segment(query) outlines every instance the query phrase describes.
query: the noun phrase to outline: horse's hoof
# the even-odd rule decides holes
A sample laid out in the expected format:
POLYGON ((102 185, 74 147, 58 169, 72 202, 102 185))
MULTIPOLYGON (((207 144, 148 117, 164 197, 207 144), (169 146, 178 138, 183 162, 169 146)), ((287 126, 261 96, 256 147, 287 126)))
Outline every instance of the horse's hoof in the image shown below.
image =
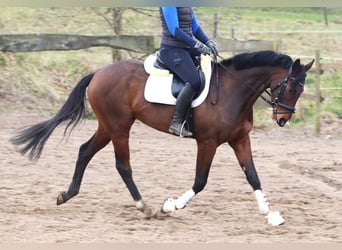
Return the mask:
POLYGON ((64 196, 64 195, 67 193, 63 192, 59 194, 57 198, 57 205, 61 205, 61 204, 65 203, 64 196))
POLYGON ((268 224, 273 226, 277 226, 281 225, 285 223, 285 221, 278 211, 274 211, 269 213, 268 214, 266 217, 268 221, 268 224))
POLYGON ((154 218, 158 218, 159 215, 157 211, 156 211, 150 207, 144 202, 141 200, 136 202, 136 208, 143 213, 144 213, 147 219, 154 218))
POLYGON ((161 212, 166 213, 171 213, 176 211, 176 200, 175 200, 172 198, 168 198, 164 203, 161 209, 161 212))

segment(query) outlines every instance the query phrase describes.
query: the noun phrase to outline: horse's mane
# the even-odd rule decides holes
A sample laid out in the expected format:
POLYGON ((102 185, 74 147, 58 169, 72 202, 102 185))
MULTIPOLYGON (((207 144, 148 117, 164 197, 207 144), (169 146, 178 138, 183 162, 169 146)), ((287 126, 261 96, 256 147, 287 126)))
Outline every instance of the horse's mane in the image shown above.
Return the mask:
POLYGON ((289 69, 293 61, 289 56, 282 54, 274 52, 274 51, 267 50, 265 51, 261 51, 244 53, 238 54, 231 58, 222 60, 220 63, 226 67, 233 66, 237 70, 241 70, 259 66, 278 66, 283 67, 289 69))

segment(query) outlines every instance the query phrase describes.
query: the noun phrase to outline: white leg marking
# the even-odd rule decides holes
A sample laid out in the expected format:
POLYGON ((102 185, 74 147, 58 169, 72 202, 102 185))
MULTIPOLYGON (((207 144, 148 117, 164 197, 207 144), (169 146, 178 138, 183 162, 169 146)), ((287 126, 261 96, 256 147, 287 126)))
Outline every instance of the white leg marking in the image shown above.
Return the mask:
POLYGON ((283 224, 285 221, 278 211, 272 211, 272 208, 266 197, 265 193, 261 190, 256 190, 255 193, 256 198, 259 206, 259 208, 266 216, 269 225, 276 226, 283 224))
POLYGON ((195 192, 191 189, 182 194, 178 199, 168 198, 164 203, 161 210, 165 213, 169 213, 174 212, 178 209, 183 209, 192 199, 195 195, 195 192))
POLYGON ((254 192, 257 200, 260 211, 266 214, 270 211, 271 207, 264 192, 261 190, 257 190, 254 192))
POLYGON ((195 192, 191 189, 187 191, 182 194, 176 201, 176 209, 183 209, 192 199, 195 195, 195 192))
POLYGON ((270 212, 266 215, 267 221, 268 219, 268 224, 274 226, 278 226, 285 223, 285 221, 278 211, 272 211, 274 212, 270 212))
POLYGON ((168 198, 164 203, 161 210, 164 213, 171 213, 176 211, 176 201, 172 198, 168 198))
POLYGON ((141 211, 143 211, 143 210, 145 206, 144 202, 141 200, 140 200, 136 202, 136 208, 141 211))

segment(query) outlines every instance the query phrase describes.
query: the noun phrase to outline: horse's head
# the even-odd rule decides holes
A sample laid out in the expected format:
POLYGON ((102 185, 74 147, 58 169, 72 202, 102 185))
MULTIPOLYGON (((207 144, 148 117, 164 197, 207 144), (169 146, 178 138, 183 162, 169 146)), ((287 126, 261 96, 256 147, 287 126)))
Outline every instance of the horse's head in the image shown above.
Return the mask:
POLYGON ((306 74, 307 71, 312 67, 314 60, 307 64, 308 65, 303 65, 300 63, 300 59, 296 59, 291 66, 287 75, 281 82, 274 86, 271 86, 271 90, 272 98, 271 104, 273 108, 273 112, 272 119, 281 127, 285 126, 286 123, 291 119, 292 115, 295 111, 295 105, 297 101, 304 89, 306 74))

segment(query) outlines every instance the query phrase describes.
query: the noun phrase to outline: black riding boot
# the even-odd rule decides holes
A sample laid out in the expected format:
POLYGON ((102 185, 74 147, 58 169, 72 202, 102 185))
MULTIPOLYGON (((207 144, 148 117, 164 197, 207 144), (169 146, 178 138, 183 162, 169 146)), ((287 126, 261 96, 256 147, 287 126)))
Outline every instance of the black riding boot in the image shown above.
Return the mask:
POLYGON ((175 110, 175 112, 168 131, 174 134, 179 135, 182 137, 192 137, 192 132, 188 131, 187 129, 183 127, 184 118, 190 106, 194 96, 196 92, 191 86, 189 83, 186 83, 182 90, 180 92, 177 98, 175 110))

